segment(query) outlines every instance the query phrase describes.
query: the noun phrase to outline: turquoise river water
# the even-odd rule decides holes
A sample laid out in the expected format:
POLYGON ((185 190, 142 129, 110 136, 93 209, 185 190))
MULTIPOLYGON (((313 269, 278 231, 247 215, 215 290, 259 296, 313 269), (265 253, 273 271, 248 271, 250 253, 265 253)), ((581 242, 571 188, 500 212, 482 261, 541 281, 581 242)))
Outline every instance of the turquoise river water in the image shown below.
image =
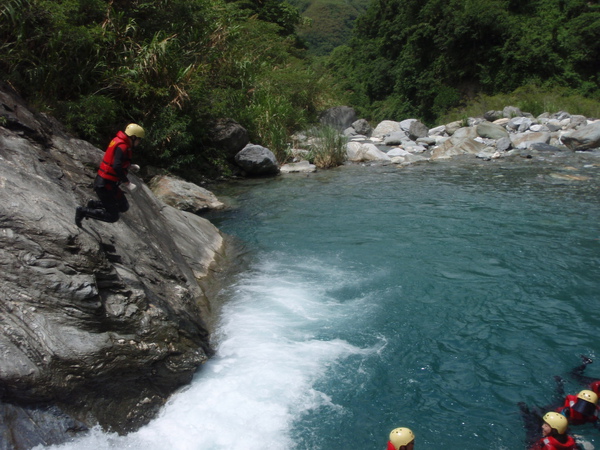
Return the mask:
MULTIPOLYGON (((191 385, 174 395, 154 422, 125 437, 94 430, 87 436, 57 449, 203 450, 222 449, 385 450, 389 430, 407 425, 417 434, 416 449, 524 449, 526 435, 517 402, 541 406, 557 402, 554 375, 564 376, 567 394, 584 388, 568 374, 580 361, 580 354, 600 357, 600 314, 600 214, 598 185, 523 167, 464 166, 447 163, 400 168, 351 166, 308 175, 291 175, 224 185, 213 192, 236 203, 234 207, 209 217, 222 231, 236 238, 244 247, 248 266, 221 294, 224 303, 215 339, 216 356, 201 368, 191 385)), ((589 425, 570 430, 599 449, 600 432, 589 425)), ((586 368, 586 375, 600 377, 599 360, 586 368)))

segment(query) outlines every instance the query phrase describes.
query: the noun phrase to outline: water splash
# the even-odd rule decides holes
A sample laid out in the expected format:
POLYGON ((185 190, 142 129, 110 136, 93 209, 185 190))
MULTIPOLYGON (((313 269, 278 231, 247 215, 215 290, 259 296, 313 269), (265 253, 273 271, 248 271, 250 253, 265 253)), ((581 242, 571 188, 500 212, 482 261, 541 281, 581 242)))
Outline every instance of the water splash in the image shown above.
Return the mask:
POLYGON ((226 449, 241 446, 246 450, 294 448, 292 432, 295 421, 308 411, 326 407, 333 414, 343 413, 342 408, 334 403, 328 395, 315 387, 315 383, 322 379, 336 362, 352 355, 367 355, 381 351, 380 347, 360 348, 342 339, 328 337, 324 330, 338 327, 344 321, 357 316, 357 303, 341 303, 327 295, 327 290, 355 282, 357 277, 349 277, 336 268, 318 261, 276 261, 276 255, 269 255, 268 262, 250 272, 229 289, 230 300, 225 304, 217 336, 218 343, 216 356, 204 365, 192 384, 172 397, 158 417, 148 425, 127 436, 105 433, 96 427, 86 436, 68 444, 50 447, 56 449, 99 450, 121 448, 136 450, 193 450, 226 449))

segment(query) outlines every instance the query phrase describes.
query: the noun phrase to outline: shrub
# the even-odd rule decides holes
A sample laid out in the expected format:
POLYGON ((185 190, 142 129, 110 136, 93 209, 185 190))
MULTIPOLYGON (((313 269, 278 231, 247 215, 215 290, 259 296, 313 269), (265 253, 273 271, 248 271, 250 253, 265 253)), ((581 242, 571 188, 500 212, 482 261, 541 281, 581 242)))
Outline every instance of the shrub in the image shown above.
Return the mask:
POLYGON ((576 93, 572 89, 557 87, 548 89, 535 85, 528 85, 519 88, 510 93, 490 96, 486 95, 480 95, 462 107, 456 108, 439 117, 438 123, 447 123, 467 117, 480 117, 486 112, 492 110, 501 110, 506 106, 514 106, 535 116, 545 112, 553 113, 563 111, 588 117, 600 117, 600 103, 576 93))
POLYGON ((319 168, 331 168, 341 165, 346 159, 346 150, 347 138, 339 133, 339 131, 334 128, 326 126, 322 126, 317 128, 312 129, 309 133, 311 143, 310 148, 309 160, 319 168))
POLYGON ((81 136, 84 136, 94 144, 102 148, 108 143, 107 138, 114 134, 114 125, 121 112, 121 106, 118 101, 106 96, 100 95, 90 95, 88 96, 83 96, 76 100, 60 103, 57 110, 60 115, 64 118, 67 127, 81 136))
POLYGON ((287 158, 288 137, 291 133, 294 123, 290 123, 296 115, 296 109, 286 97, 279 96, 274 93, 259 91, 254 95, 251 103, 245 111, 244 117, 244 121, 248 126, 251 133, 251 139, 270 149, 275 155, 279 163, 284 163, 287 158))

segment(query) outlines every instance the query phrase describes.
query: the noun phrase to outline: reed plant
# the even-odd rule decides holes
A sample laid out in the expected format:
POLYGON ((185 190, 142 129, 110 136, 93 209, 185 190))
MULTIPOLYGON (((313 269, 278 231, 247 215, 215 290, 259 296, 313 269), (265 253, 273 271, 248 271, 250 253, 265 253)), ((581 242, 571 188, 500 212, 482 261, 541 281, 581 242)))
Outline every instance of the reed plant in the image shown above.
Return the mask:
POLYGON ((275 155, 279 163, 283 163, 287 160, 288 137, 296 125, 295 120, 298 116, 297 110, 287 97, 275 94, 269 90, 258 90, 253 96, 251 102, 243 112, 242 120, 250 131, 252 140, 270 149, 275 155))
POLYGON ((316 166, 323 169, 336 167, 344 163, 347 158, 346 146, 347 142, 347 137, 342 135, 337 129, 329 126, 321 126, 312 129, 309 133, 310 151, 308 159, 316 166))

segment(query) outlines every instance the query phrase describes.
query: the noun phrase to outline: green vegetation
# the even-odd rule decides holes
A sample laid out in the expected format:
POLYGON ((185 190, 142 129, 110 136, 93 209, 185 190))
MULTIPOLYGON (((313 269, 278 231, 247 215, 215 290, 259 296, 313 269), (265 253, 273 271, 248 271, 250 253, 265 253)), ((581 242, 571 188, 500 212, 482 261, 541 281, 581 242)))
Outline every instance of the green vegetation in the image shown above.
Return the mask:
POLYGON ((453 121, 460 120, 465 117, 481 117, 486 112, 492 110, 501 110, 508 105, 515 106, 525 112, 529 112, 535 116, 547 112, 567 111, 573 114, 577 114, 592 118, 600 118, 600 102, 586 98, 566 88, 555 88, 547 90, 534 85, 522 86, 511 93, 489 96, 480 94, 470 101, 464 106, 452 109, 440 117, 439 123, 447 123, 453 121))
POLYGON ((310 151, 308 159, 318 168, 330 168, 340 166, 346 159, 346 151, 347 137, 340 135, 339 131, 331 127, 324 126, 311 129, 308 134, 310 143, 310 151))
POLYGON ((448 0, 374 0, 366 13, 357 20, 352 39, 346 46, 337 47, 332 54, 328 68, 338 74, 340 86, 351 94, 351 103, 361 115, 374 121, 412 117, 417 117, 432 125, 450 109, 461 106, 478 95, 492 96, 514 92, 518 95, 525 93, 516 89, 526 86, 538 86, 537 93, 554 92, 556 88, 563 88, 565 93, 596 101, 600 100, 598 61, 600 56, 600 4, 586 0, 448 0))
POLYGON ((248 130, 252 141, 262 143, 280 156, 288 144, 287 136, 316 119, 317 110, 334 104, 331 84, 324 72, 312 67, 294 32, 301 19, 297 10, 280 0, 253 1, 193 0, 5 0, 0 8, 0 75, 36 108, 53 114, 79 136, 103 148, 115 131, 131 120, 138 122, 148 129, 146 162, 178 171, 199 165, 205 170, 222 171, 223 157, 210 147, 206 137, 211 121, 221 117, 232 117, 248 130))
POLYGON ((298 34, 308 48, 310 54, 321 56, 328 55, 335 47, 345 44, 350 39, 355 20, 366 10, 370 0, 289 0, 291 4, 297 7, 305 20, 298 28, 298 34))
MULTIPOLYGON (((149 130, 142 162, 175 171, 184 176, 197 172, 210 176, 228 172, 227 158, 211 147, 208 137, 211 123, 220 118, 233 118, 248 130, 252 142, 271 148, 281 163, 286 160, 291 135, 316 123, 318 112, 330 106, 346 104, 355 108, 360 116, 374 122, 414 117, 433 125, 513 105, 532 113, 562 110, 599 118, 600 82, 600 6, 596 0, 373 0, 365 11, 366 0, 290 0, 296 7, 282 0, 3 0, 0 11, 0 76, 36 108, 52 114, 79 136, 103 148, 117 129, 134 120, 149 130), (317 58, 310 57, 302 41, 308 42, 317 58)), ((340 142, 328 143, 323 135, 323 149, 313 149, 313 161, 324 168, 340 163, 340 142)))

